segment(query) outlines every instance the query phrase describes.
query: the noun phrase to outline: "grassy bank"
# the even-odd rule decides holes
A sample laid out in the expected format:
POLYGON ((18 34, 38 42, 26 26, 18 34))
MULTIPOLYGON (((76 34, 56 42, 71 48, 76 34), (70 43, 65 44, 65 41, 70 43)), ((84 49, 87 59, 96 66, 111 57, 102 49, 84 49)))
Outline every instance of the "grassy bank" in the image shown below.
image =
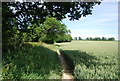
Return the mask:
POLYGON ((20 49, 6 52, 7 54, 7 56, 3 57, 3 61, 2 64, 3 62, 2 75, 2 79, 60 79, 62 74, 61 73, 62 69, 60 65, 60 64, 56 51, 54 50, 55 48, 53 45, 51 49, 51 46, 45 44, 39 43, 26 43, 22 45, 20 49))

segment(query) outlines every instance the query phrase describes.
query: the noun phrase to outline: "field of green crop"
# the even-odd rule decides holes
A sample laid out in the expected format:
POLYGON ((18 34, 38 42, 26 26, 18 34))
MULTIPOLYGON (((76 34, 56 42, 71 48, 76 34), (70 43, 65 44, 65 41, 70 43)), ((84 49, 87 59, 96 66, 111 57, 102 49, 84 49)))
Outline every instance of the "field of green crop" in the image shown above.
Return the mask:
POLYGON ((9 51, 5 53, 4 54, 2 65, 3 65, 2 72, 2 79, 60 79, 62 74, 61 75, 62 68, 61 68, 59 60, 57 54, 54 50, 55 48, 49 45, 40 43, 25 43, 27 44, 23 44, 20 49, 12 51, 9 51), (7 56, 4 55, 7 54, 7 56))
POLYGON ((74 71, 73 71, 76 78, 79 79, 117 79, 118 77, 118 42, 112 41, 73 41, 70 43, 58 43, 56 44, 60 45, 61 53, 66 57, 68 57, 64 59, 66 59, 69 58, 72 62, 73 60, 74 67, 74 71))

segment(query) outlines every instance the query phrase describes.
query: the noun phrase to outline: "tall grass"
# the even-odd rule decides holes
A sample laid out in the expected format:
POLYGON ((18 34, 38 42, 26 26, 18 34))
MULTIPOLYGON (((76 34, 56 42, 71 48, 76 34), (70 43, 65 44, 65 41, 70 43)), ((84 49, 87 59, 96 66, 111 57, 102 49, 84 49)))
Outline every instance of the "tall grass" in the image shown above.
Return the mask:
POLYGON ((22 49, 7 52, 7 56, 3 57, 3 61, 2 64, 3 62, 2 75, 2 79, 60 79, 61 77, 61 69, 62 71, 60 64, 57 54, 55 51, 50 49, 46 47, 41 46, 43 45, 37 44, 32 43, 30 44, 23 44, 21 48, 22 49))
POLYGON ((63 44, 62 43, 58 45, 61 45, 61 50, 62 48, 61 53, 63 54, 67 57, 66 59, 70 58, 73 61, 74 65, 73 64, 74 68, 73 71, 75 76, 76 76, 77 79, 118 79, 119 75, 118 77, 118 44, 117 42, 105 41, 106 42, 100 41, 102 42, 98 41, 74 41, 74 42, 63 44))

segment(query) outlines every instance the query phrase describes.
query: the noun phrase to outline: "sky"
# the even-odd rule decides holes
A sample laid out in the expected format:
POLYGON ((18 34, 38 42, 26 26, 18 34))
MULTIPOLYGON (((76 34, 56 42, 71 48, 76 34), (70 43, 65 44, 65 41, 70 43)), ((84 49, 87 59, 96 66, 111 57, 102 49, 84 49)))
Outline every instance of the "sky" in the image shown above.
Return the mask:
POLYGON ((108 37, 106 38, 110 37, 114 37, 117 41, 118 39, 118 0, 113 1, 115 2, 106 0, 104 1, 99 5, 95 5, 92 11, 92 15, 89 15, 85 17, 83 17, 79 20, 71 21, 67 18, 62 20, 63 23, 67 25, 67 28, 71 30, 71 35, 74 39, 74 37, 79 37, 79 36, 83 38, 84 40, 87 37, 108 37))

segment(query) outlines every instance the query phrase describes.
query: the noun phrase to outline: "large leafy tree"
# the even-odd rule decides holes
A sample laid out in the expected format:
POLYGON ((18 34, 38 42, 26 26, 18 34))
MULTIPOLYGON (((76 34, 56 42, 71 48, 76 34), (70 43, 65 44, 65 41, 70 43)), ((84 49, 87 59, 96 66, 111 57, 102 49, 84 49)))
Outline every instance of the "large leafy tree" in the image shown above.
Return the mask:
POLYGON ((45 38, 40 39, 43 41, 47 43, 54 43, 56 39, 57 39, 59 35, 63 35, 69 32, 69 30, 67 30, 66 25, 57 20, 55 20, 57 19, 52 17, 52 18, 47 17, 41 28, 43 28, 42 33, 43 31, 44 37, 45 38))
MULTIPOLYGON (((33 31, 28 34, 29 35, 30 35, 33 42, 44 41, 42 42, 51 43, 53 44, 56 40, 57 39, 60 37, 60 39, 62 35, 63 37, 63 41, 66 37, 67 40, 67 37, 69 41, 71 39, 70 36, 71 35, 67 35, 70 33, 70 30, 68 30, 65 24, 53 17, 46 17, 46 19, 44 23, 43 24, 39 24, 39 25, 34 24, 28 27, 29 30, 31 30, 33 31)), ((26 35, 26 38, 24 38, 22 38, 26 40, 27 37, 27 39, 30 38, 26 35)), ((24 35, 25 37, 25 32, 24 35)))
POLYGON ((52 43, 53 44, 58 37, 65 34, 69 33, 69 30, 67 30, 66 25, 57 20, 55 19, 57 18, 50 17, 52 18, 48 17, 47 17, 44 23, 40 25, 40 27, 33 28, 36 29, 34 31, 36 35, 39 35, 36 37, 40 39, 38 40, 48 43, 52 43))

